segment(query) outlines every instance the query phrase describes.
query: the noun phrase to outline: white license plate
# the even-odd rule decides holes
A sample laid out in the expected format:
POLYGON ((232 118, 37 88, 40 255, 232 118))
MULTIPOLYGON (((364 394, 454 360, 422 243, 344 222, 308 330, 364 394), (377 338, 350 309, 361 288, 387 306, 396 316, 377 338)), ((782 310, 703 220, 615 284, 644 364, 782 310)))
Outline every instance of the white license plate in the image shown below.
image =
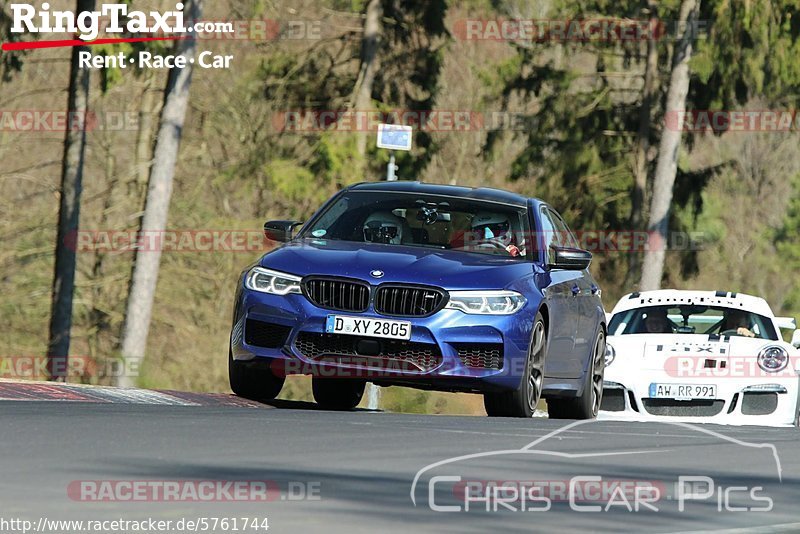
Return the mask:
POLYGON ((325 326, 325 332, 352 335, 409 340, 411 336, 411 323, 408 321, 401 321, 333 315, 328 315, 325 326))
POLYGON ((664 383, 651 383, 649 387, 649 394, 650 398, 698 399, 716 399, 717 393, 717 389, 716 385, 708 384, 686 384, 664 383))

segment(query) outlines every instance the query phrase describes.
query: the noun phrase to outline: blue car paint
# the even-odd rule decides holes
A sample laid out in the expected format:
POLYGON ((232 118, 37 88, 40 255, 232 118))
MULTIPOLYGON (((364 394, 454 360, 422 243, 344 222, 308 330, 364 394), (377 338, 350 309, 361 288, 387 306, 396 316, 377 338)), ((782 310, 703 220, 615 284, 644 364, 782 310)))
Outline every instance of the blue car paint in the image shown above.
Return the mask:
MULTIPOLYGON (((444 309, 428 317, 401 317, 412 322, 411 341, 439 344, 443 360, 433 371, 412 374, 385 370, 379 383, 395 383, 429 389, 479 392, 519 389, 536 312, 541 310, 549 322, 548 351, 545 364, 544 396, 570 396, 581 393, 597 333, 606 326, 602 304, 590 288, 597 287, 588 270, 578 271, 547 269, 544 251, 527 261, 499 256, 433 248, 329 240, 312 237, 296 239, 264 255, 255 265, 299 276, 326 275, 359 279, 368 282, 374 288, 381 284, 399 282, 436 286, 448 290, 510 289, 520 293, 528 299, 524 307, 512 315, 499 316, 466 314, 458 310, 444 309), (504 367, 499 370, 469 368, 461 365, 452 343, 504 343, 504 367), (379 280, 369 275, 376 268, 385 272, 379 280)), ((354 314, 318 308, 301 294, 281 296, 252 291, 244 287, 244 275, 251 266, 240 276, 235 299, 231 353, 235 360, 267 359, 291 361, 313 367, 315 362, 304 358, 293 343, 300 331, 324 332, 326 318, 331 313, 354 314), (245 317, 292 327, 291 333, 283 348, 271 349, 246 344, 240 330, 236 336, 236 324, 242 325, 245 317)), ((529 199, 503 191, 401 182, 360 184, 344 190, 326 202, 304 227, 309 229, 328 204, 351 189, 379 190, 383 187, 403 187, 422 194, 440 194, 502 202, 527 207, 532 229, 541 230, 540 207, 547 205, 538 199, 529 199)), ((360 316, 382 318, 371 306, 360 316)))

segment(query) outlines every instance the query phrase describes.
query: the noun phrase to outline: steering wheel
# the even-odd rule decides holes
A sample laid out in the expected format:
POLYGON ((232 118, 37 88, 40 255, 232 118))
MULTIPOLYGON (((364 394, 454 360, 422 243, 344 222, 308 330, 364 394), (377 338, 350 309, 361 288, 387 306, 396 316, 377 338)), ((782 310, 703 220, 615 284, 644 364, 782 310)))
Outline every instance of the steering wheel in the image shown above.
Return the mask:
POLYGON ((503 243, 503 242, 496 238, 489 238, 481 242, 476 245, 480 247, 487 246, 491 246, 495 248, 500 249, 510 255, 510 253, 507 249, 507 245, 503 243))
POLYGON ((722 336, 736 336, 741 335, 738 333, 738 329, 726 329, 728 330, 721 331, 719 335, 722 336))

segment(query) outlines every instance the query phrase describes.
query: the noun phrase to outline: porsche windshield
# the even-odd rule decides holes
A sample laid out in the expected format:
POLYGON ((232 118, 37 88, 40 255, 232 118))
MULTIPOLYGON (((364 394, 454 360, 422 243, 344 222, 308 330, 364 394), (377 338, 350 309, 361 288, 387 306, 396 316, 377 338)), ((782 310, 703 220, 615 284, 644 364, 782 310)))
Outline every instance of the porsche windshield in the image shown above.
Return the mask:
POLYGON ((708 334, 750 337, 773 340, 779 339, 769 318, 741 309, 687 304, 683 305, 655 306, 632 309, 615 314, 610 321, 608 330, 610 335, 641 334, 708 334))
POLYGON ((423 195, 412 193, 372 192, 350 192, 338 198, 305 228, 298 237, 382 244, 438 248, 524 259, 528 254, 524 236, 529 235, 527 209, 498 203, 434 195, 423 195))

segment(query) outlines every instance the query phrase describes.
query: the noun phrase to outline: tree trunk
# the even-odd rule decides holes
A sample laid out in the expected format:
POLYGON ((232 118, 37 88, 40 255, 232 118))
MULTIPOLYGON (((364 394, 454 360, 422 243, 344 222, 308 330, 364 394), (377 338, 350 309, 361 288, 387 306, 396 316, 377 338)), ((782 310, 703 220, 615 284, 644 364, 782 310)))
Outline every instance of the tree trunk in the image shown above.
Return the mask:
MULTIPOLYGON (((196 53, 196 40, 191 38, 177 43, 176 54, 187 57, 186 67, 182 69, 172 69, 169 74, 152 163, 141 231, 144 236, 160 236, 166 228, 175 168, 188 101, 193 68, 191 60, 196 53)), ((135 385, 134 377, 144 359, 159 269, 161 253, 160 245, 137 251, 122 335, 122 346, 123 372, 117 385, 128 387, 135 385)), ((203 0, 194 0, 186 3, 186 20, 200 20, 203 0)))
MULTIPOLYGON (((371 98, 375 77, 379 67, 379 62, 377 55, 382 33, 382 23, 381 19, 383 14, 381 0, 370 0, 367 6, 364 27, 364 32, 362 42, 360 71, 354 88, 353 109, 359 112, 363 112, 371 109, 371 98)), ((366 153, 367 142, 370 132, 358 133, 357 144, 357 149, 362 161, 366 153)))
MULTIPOLYGON (((639 125, 636 137, 636 146, 634 154, 634 185, 631 198, 630 230, 636 232, 644 230, 644 210, 648 177, 647 168, 647 155, 650 148, 649 140, 651 131, 652 109, 656 96, 658 85, 658 49, 656 37, 652 36, 647 43, 647 51, 642 98, 642 103, 640 108, 639 125)), ((630 252, 628 272, 626 278, 626 286, 633 284, 633 277, 640 272, 641 256, 639 252, 634 250, 630 252)), ((655 0, 647 0, 647 6, 650 28, 655 28, 658 23, 657 9, 658 5, 655 0)))
MULTIPOLYGON (((66 382, 72 320, 72 311, 76 264, 76 252, 73 239, 78 232, 86 135, 86 116, 88 108, 90 81, 90 71, 79 67, 79 54, 88 50, 84 45, 72 49, 68 101, 68 116, 70 120, 65 137, 60 194, 59 219, 58 224, 47 358, 50 380, 66 382)), ((77 0, 76 13, 95 10, 95 0, 77 0)))
POLYGON ((650 238, 645 255, 640 286, 640 290, 651 290, 660 288, 663 273, 667 239, 669 218, 682 133, 683 121, 690 78, 689 66, 699 5, 699 0, 685 0, 681 3, 679 20, 685 31, 680 41, 675 45, 670 80, 665 109, 665 124, 660 141, 657 165, 654 178, 653 194, 648 227, 650 238))
POLYGON ((145 76, 145 84, 142 94, 138 116, 138 125, 135 149, 135 177, 130 181, 129 194, 133 194, 137 202, 137 209, 141 208, 140 201, 147 186, 151 162, 153 116, 157 111, 157 103, 155 97, 155 91, 152 87, 155 77, 152 71, 146 71, 145 76))

